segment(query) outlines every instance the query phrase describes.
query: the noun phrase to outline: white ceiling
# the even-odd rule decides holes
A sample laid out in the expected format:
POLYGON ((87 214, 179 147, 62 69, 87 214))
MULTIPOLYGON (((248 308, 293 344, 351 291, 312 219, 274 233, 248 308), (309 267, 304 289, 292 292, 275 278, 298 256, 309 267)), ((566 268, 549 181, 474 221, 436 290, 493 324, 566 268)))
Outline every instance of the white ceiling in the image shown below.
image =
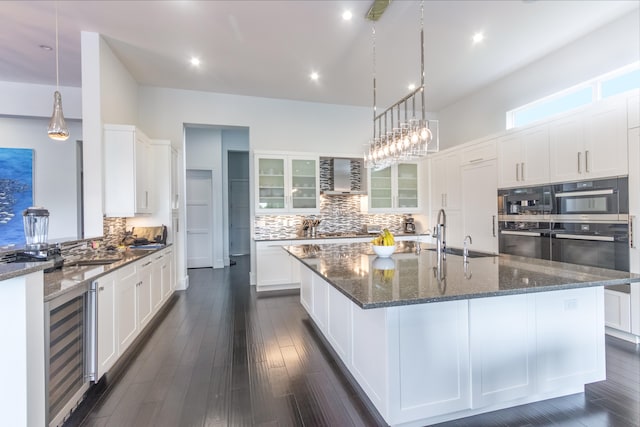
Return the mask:
MULTIPOLYGON (((372 106, 372 23, 363 18, 372 3, 367 0, 299 1, 58 1, 60 43, 60 86, 81 86, 80 30, 101 33, 116 54, 140 84, 194 90, 351 105, 372 106), (192 55, 200 57, 203 63, 198 70, 187 63, 192 55), (341 13, 349 8, 355 17, 350 22, 342 21, 341 13), (319 83, 310 81, 311 70, 320 73, 319 83)), ((451 1, 426 1, 424 5, 427 102, 428 111, 436 111, 611 21, 638 9, 640 0, 618 1, 537 1, 531 0, 451 1), (480 45, 472 46, 471 35, 482 30, 486 38, 480 45)), ((0 1, 0 81, 55 84, 55 52, 42 50, 39 45, 55 46, 54 1, 0 1)), ((376 68, 379 106, 388 106, 409 92, 406 85, 418 81, 420 72, 419 41, 420 1, 394 0, 376 25, 376 68)))

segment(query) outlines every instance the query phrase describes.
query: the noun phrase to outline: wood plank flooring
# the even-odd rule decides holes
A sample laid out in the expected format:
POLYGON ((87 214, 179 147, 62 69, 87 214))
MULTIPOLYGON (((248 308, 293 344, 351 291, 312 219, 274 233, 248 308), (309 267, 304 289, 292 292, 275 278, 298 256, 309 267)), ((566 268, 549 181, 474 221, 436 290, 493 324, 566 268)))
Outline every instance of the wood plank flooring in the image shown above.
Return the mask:
MULTIPOLYGON (((282 292, 268 295, 258 294, 248 285, 249 258, 236 257, 237 265, 223 269, 197 269, 189 271, 190 289, 179 293, 179 298, 121 377, 96 399, 87 402, 79 413, 89 413, 83 420, 73 416, 65 426, 207 427, 238 426, 370 426, 385 425, 377 414, 369 410, 366 401, 341 372, 330 352, 322 344, 300 304, 298 293, 282 292)), ((555 425, 578 426, 640 426, 640 351, 638 347, 613 338, 607 338, 607 380, 587 386, 586 392, 441 424, 438 426, 532 426, 555 425)))

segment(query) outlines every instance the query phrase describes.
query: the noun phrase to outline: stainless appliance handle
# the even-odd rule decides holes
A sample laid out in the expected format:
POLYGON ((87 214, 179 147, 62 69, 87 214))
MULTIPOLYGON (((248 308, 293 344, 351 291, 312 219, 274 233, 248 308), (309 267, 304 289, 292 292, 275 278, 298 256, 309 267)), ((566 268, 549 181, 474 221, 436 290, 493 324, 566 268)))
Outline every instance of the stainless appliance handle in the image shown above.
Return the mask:
POLYGON ((612 242, 615 240, 614 237, 610 236, 583 235, 567 234, 556 234, 554 237, 561 239, 583 240, 590 241, 605 241, 612 242))
POLYGON ((608 195, 614 193, 614 189, 605 189, 601 190, 578 191, 562 192, 554 194, 556 198, 563 197, 590 196, 599 195, 608 195))
POLYGON ((629 229, 629 247, 632 248, 636 248, 634 237, 634 231, 635 219, 636 219, 635 215, 633 215, 629 217, 628 225, 629 229))
POLYGON ((543 234, 539 232, 521 231, 502 230, 500 233, 502 234, 511 235, 524 236, 535 237, 539 237, 543 234))
POLYGON ((97 308, 98 300, 97 289, 102 290, 105 288, 99 286, 99 281, 93 281, 90 285, 88 295, 87 330, 87 341, 88 345, 87 354, 87 376, 90 381, 97 381, 97 308))

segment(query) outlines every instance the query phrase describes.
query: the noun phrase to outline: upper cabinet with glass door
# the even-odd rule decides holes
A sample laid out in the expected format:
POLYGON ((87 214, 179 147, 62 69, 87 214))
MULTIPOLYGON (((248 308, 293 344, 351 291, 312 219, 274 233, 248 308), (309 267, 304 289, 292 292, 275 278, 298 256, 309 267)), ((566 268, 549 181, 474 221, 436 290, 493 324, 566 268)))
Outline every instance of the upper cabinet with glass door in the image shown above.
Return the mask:
POLYGON ((373 170, 369 170, 369 210, 375 212, 397 212, 408 213, 418 211, 420 206, 419 195, 419 168, 417 163, 413 162, 406 162, 397 164, 378 171, 373 170))
POLYGON ((262 214, 277 213, 319 213, 319 189, 318 156, 293 156, 257 155, 255 164, 256 170, 256 213, 262 214))

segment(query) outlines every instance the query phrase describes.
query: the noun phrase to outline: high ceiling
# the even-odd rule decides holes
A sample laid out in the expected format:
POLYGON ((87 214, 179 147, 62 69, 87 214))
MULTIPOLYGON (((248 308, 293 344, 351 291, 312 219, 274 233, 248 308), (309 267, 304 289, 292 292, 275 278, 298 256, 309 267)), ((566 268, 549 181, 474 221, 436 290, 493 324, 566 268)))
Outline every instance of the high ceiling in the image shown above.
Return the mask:
MULTIPOLYGON (((58 1, 60 69, 60 86, 81 86, 80 31, 99 32, 136 80, 143 85, 328 103, 370 106, 372 102, 372 22, 363 19, 372 2, 355 0, 219 1, 58 1), (199 68, 192 67, 188 61, 194 55, 203 61, 199 68), (340 15, 347 9, 352 11, 354 19, 345 22, 340 15), (313 70, 320 75, 316 83, 308 77, 313 70)), ((640 1, 587 1, 483 0, 455 1, 425 1, 424 12, 427 96, 428 110, 436 111, 615 19, 639 9, 640 1), (476 46, 471 43, 472 35, 481 30, 486 38, 476 46)), ((42 49, 40 45, 55 46, 55 1, 1 1, 0 6, 0 80, 55 85, 55 52, 42 49)), ((394 0, 376 25, 376 70, 379 106, 387 106, 408 93, 407 84, 419 83, 420 69, 419 41, 420 1, 394 0)))

